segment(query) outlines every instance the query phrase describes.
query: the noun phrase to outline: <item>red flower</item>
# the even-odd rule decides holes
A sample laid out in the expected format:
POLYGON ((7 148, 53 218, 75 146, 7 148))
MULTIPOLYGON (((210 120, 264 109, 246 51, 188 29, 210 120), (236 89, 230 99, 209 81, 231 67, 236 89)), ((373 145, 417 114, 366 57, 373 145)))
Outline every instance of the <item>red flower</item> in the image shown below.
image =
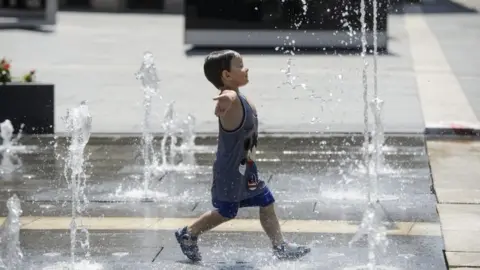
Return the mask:
POLYGON ((11 65, 7 63, 3 63, 3 69, 8 70, 9 70, 10 66, 11 65))

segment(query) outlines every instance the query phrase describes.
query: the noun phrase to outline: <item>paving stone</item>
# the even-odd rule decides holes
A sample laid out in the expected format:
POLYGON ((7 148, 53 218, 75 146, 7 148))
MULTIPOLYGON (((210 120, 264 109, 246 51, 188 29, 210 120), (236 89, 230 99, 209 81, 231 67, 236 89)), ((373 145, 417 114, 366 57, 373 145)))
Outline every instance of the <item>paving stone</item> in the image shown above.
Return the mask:
POLYGON ((473 267, 477 268, 480 267, 480 253, 466 252, 446 252, 446 255, 448 263, 450 267, 455 267, 455 269, 474 269, 472 268, 456 268, 459 267, 473 267))

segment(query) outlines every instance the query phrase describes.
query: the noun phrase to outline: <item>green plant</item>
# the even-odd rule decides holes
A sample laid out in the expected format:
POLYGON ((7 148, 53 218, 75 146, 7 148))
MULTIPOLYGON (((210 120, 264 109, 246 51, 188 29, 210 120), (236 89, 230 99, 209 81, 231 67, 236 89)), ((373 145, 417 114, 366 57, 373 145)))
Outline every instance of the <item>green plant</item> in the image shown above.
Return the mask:
MULTIPOLYGON (((14 79, 11 75, 11 61, 7 61, 4 57, 0 62, 0 82, 1 84, 5 84, 14 81, 14 79)), ((35 76, 36 72, 35 70, 31 70, 30 72, 22 76, 20 80, 17 81, 32 83, 31 82, 35 82, 35 76)))
POLYGON ((23 76, 23 80, 26 82, 33 82, 35 77, 35 72, 36 72, 35 70, 31 70, 30 72, 23 76))

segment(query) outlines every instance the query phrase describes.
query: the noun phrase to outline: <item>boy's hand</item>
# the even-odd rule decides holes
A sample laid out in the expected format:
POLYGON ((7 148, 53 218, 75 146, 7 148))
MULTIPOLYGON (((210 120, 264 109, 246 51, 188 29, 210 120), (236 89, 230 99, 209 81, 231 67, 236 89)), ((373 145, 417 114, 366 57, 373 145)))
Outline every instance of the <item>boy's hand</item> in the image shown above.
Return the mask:
POLYGON ((226 90, 216 97, 212 99, 217 101, 217 102, 215 110, 215 115, 218 117, 225 116, 225 115, 231 107, 234 101, 237 97, 236 91, 226 90))

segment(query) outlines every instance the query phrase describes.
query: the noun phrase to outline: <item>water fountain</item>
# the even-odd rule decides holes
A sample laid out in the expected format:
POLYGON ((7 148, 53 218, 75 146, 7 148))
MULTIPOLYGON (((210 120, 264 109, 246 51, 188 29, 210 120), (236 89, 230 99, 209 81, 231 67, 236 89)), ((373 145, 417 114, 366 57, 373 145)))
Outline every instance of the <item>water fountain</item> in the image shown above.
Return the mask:
POLYGON ((137 156, 143 158, 143 164, 123 167, 119 172, 121 174, 142 174, 142 176, 137 175, 133 175, 133 183, 131 177, 128 177, 127 181, 121 184, 116 188, 115 193, 108 195, 115 200, 129 198, 136 200, 147 201, 153 201, 168 198, 169 194, 166 192, 161 192, 153 190, 153 186, 157 184, 170 172, 190 172, 196 168, 193 154, 193 151, 202 151, 203 149, 194 145, 195 135, 194 129, 195 121, 193 116, 189 115, 185 121, 179 121, 174 107, 175 103, 174 100, 166 105, 162 127, 164 135, 160 143, 160 152, 156 153, 153 143, 153 135, 151 129, 151 105, 154 96, 158 95, 159 91, 159 81, 153 55, 149 52, 145 52, 140 69, 136 74, 136 78, 142 82, 142 86, 144 93, 144 116, 142 124, 142 129, 141 154, 137 156), (143 177, 142 190, 138 189, 139 179, 143 177), (177 155, 182 154, 182 162, 178 164, 177 155), (182 144, 178 146, 178 136, 180 135, 182 139, 182 144))
POLYGON ((378 97, 378 86, 377 59, 378 55, 377 48, 377 1, 373 0, 373 16, 374 52, 373 56, 374 70, 374 87, 373 100, 369 103, 368 96, 367 72, 368 62, 366 58, 367 47, 366 32, 366 9, 365 0, 361 0, 360 9, 361 9, 362 51, 361 55, 363 62, 362 76, 364 109, 364 132, 363 157, 365 173, 365 179, 368 180, 368 199, 367 208, 364 213, 362 221, 358 231, 350 242, 351 245, 360 239, 363 235, 367 235, 368 247, 368 265, 345 269, 366 269, 370 270, 387 269, 392 268, 378 265, 376 253, 379 247, 385 249, 388 242, 386 236, 386 228, 382 220, 382 208, 379 202, 378 185, 378 176, 383 158, 382 147, 384 142, 383 131, 383 126, 381 120, 381 113, 383 102, 378 97), (369 122, 369 104, 373 110, 374 120, 373 130, 370 134, 369 122), (370 135, 372 136, 372 148, 370 145, 370 135))
MULTIPOLYGON (((0 149, 2 150, 12 148, 10 147, 14 144, 13 135, 14 129, 12 124, 10 120, 9 121, 8 119, 1 123, 0 124, 0 135, 2 139, 2 144, 0 149)), ((21 133, 20 131, 19 135, 21 133)))
POLYGON ((153 54, 149 52, 144 53, 142 64, 139 71, 135 74, 137 79, 141 81, 144 95, 143 105, 144 109, 144 116, 142 124, 142 157, 144 162, 143 173, 143 187, 144 197, 147 199, 151 182, 153 170, 157 163, 153 145, 153 137, 151 129, 151 109, 152 97, 157 95, 159 91, 159 87, 160 79, 158 78, 156 66, 154 60, 153 54))
POLYGON ((189 113, 183 121, 179 121, 174 109, 174 102, 170 102, 167 106, 164 116, 163 124, 162 124, 164 131, 164 135, 161 142, 161 154, 162 164, 158 167, 158 171, 182 171, 187 172, 195 169, 195 160, 194 153, 198 150, 195 141, 196 136, 195 131, 195 117, 189 113), (181 160, 179 164, 176 158, 177 154, 181 154, 181 160), (167 150, 166 144, 169 139, 170 144, 167 150), (181 140, 181 144, 178 146, 178 136, 181 140))
POLYGON ((84 100, 78 107, 68 110, 64 120, 69 137, 68 155, 65 161, 64 173, 69 189, 71 189, 72 202, 70 232, 71 244, 70 255, 71 259, 70 266, 70 270, 79 269, 83 269, 89 262, 83 261, 78 264, 76 260, 77 245, 79 242, 81 249, 84 251, 86 259, 90 256, 89 251, 89 234, 87 229, 82 225, 81 216, 88 204, 88 200, 85 194, 86 182, 86 177, 84 169, 85 159, 84 151, 90 137, 92 124, 92 118, 90 115, 88 107, 84 100), (85 239, 82 241, 77 239, 77 231, 83 232, 85 239))
POLYGON ((175 164, 175 147, 177 143, 177 131, 176 114, 174 108, 175 101, 171 101, 173 102, 168 103, 164 115, 164 119, 162 125, 164 132, 163 137, 161 141, 161 151, 162 163, 159 169, 162 170, 170 170, 175 164), (168 139, 170 139, 170 146, 167 152, 166 144, 168 139), (167 153, 169 153, 169 157, 167 160, 167 153))
POLYGON ((20 200, 16 194, 7 200, 8 215, 6 219, 0 228, 0 269, 12 270, 21 269, 23 256, 22 249, 21 251, 19 238, 20 236, 20 217, 22 213, 21 205, 20 200))
POLYGON ((30 146, 20 145, 19 142, 22 136, 22 132, 24 125, 22 124, 16 136, 14 138, 14 128, 10 120, 6 119, 4 122, 0 123, 0 138, 2 139, 2 143, 0 146, 0 154, 2 155, 2 159, 0 165, 0 174, 4 179, 9 180, 11 179, 13 173, 20 169, 22 165, 22 161, 17 154, 22 153, 28 153, 36 149, 36 146, 30 146))
POLYGON ((0 164, 0 176, 2 176, 0 179, 3 179, 8 181, 12 180, 13 173, 17 171, 22 167, 23 163, 19 156, 14 152, 10 150, 7 150, 2 152, 2 156, 0 164))
POLYGON ((190 114, 188 114, 186 119, 183 122, 183 127, 181 135, 182 143, 178 149, 182 155, 182 165, 189 168, 194 168, 196 165, 194 154, 196 146, 195 143, 196 136, 195 132, 195 128, 196 120, 194 116, 190 114))
POLYGON ((382 122, 382 114, 383 106, 384 102, 375 95, 374 99, 370 101, 370 106, 372 113, 374 117, 374 130, 372 130, 372 142, 369 147, 369 151, 371 155, 375 156, 375 162, 371 162, 371 166, 375 166, 376 161, 377 167, 375 170, 377 174, 389 171, 388 170, 385 163, 385 157, 383 153, 385 149, 385 139, 384 130, 382 122))

